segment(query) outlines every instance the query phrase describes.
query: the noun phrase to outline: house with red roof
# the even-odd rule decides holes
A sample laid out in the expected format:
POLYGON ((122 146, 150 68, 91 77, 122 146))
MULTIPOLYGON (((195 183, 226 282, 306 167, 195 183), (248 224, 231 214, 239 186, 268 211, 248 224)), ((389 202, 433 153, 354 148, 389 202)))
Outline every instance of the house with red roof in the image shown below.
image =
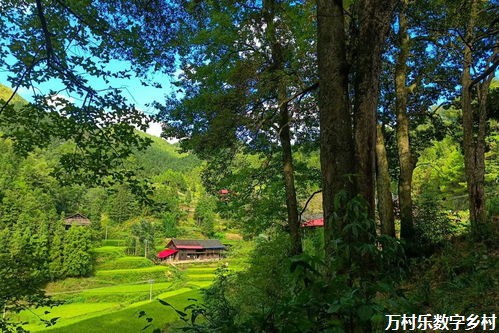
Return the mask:
POLYGON ((219 259, 223 257, 223 252, 227 249, 220 241, 215 239, 199 240, 191 240, 171 239, 166 249, 158 253, 158 258, 161 260, 172 260, 170 261, 184 260, 219 259))
POLYGON ((301 218, 301 227, 304 228, 320 228, 324 226, 324 222, 323 215, 322 213, 317 213, 313 214, 304 214, 301 218))

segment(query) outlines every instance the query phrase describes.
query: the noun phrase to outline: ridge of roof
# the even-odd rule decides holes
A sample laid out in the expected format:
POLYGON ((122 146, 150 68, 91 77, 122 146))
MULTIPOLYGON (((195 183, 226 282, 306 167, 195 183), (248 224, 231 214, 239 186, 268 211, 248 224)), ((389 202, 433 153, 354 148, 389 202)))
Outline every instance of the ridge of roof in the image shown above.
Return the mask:
POLYGON ((193 246, 200 247, 207 249, 224 248, 225 250, 225 246, 217 239, 196 240, 188 239, 178 239, 172 238, 169 243, 172 242, 175 246, 180 248, 184 246, 193 247, 193 246))

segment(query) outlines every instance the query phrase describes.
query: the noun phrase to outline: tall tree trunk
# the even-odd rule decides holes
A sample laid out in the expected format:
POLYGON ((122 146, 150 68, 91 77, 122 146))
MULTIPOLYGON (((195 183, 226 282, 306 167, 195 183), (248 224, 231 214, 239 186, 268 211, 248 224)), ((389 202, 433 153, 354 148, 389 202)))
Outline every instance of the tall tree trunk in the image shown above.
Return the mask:
POLYGON ((334 253, 334 238, 343 227, 334 217, 343 215, 342 207, 334 207, 334 196, 342 191, 351 197, 354 193, 354 185, 351 178, 354 168, 353 135, 348 93, 348 65, 346 59, 346 43, 343 6, 343 0, 318 0, 317 5, 318 36, 317 43, 317 49, 319 80, 320 142, 320 153, 323 199, 324 229, 325 255, 327 260, 331 260, 334 253))
MULTIPOLYGON (((351 222, 342 219, 346 207, 337 205, 346 200, 335 200, 335 196, 344 191, 348 199, 357 193, 361 194, 368 203, 370 216, 374 218, 374 199, 375 145, 376 125, 375 114, 378 100, 379 86, 379 75, 381 71, 381 53, 383 48, 385 34, 389 25, 389 13, 396 0, 377 1, 367 0, 360 2, 359 35, 352 39, 350 44, 356 45, 355 54, 354 108, 355 130, 353 130, 349 97, 349 66, 346 56, 346 43, 343 0, 317 0, 317 21, 318 27, 317 48, 319 84, 320 139, 324 221, 325 257, 330 263, 335 252, 336 243, 332 240, 339 237, 345 223, 351 222), (352 179, 352 172, 356 179, 352 179)), ((372 261, 369 255, 363 256, 359 253, 344 251, 344 264, 339 269, 339 274, 346 274, 351 287, 357 278, 365 282, 372 261), (363 268, 351 270, 348 261, 354 262, 363 268)), ((353 318, 346 326, 348 332, 371 332, 370 323, 353 322, 353 318)), ((350 243, 351 239, 343 239, 344 243, 350 243)), ((366 235, 358 235, 362 239, 367 239, 366 235)), ((366 298, 373 297, 366 292, 366 298)), ((373 222, 372 227, 373 233, 375 228, 373 222)))
POLYGON ((356 175, 356 184, 359 194, 367 201, 370 216, 374 221, 375 205, 375 156, 376 134, 376 113, 379 97, 379 77, 381 73, 382 55, 384 48, 386 35, 390 24, 391 17, 396 1, 392 0, 366 0, 359 3, 359 22, 354 61, 354 90, 355 94, 354 107, 355 149, 356 175))
POLYGON ((467 25, 463 54, 463 70, 461 79, 462 89, 462 94, 461 98, 463 115, 463 139, 465 170, 467 182, 471 226, 472 234, 475 239, 479 239, 483 237, 486 220, 485 197, 484 179, 485 171, 485 154, 486 114, 486 109, 487 95, 493 73, 477 88, 479 102, 478 119, 475 119, 472 103, 472 96, 471 92, 472 88, 471 69, 473 58, 471 46, 474 40, 474 32, 475 24, 478 14, 478 0, 472 0, 469 17, 467 25), (475 138, 474 131, 474 122, 478 122, 478 131, 475 138))
POLYGON ((271 44, 271 48, 272 66, 270 70, 273 76, 272 78, 277 90, 277 99, 279 111, 279 140, 282 149, 283 167, 282 172, 285 188, 288 223, 291 239, 291 254, 295 255, 302 253, 302 247, 300 229, 300 223, 297 204, 294 174, 294 167, 292 153, 290 123, 291 120, 289 114, 287 100, 287 92, 286 85, 283 79, 284 71, 284 52, 283 47, 278 39, 275 23, 277 4, 275 0, 265 0, 263 3, 263 16, 267 24, 266 35, 271 44))
MULTIPOLYGON (((291 250, 292 254, 300 254, 302 251, 302 247, 300 229, 300 224, 297 203, 295 186, 293 156, 292 158, 291 136, 289 122, 290 122, 287 105, 286 103, 285 105, 281 106, 279 111, 280 115, 280 130, 279 137, 282 149, 283 159, 283 175, 285 186, 288 221, 291 239, 291 250)), ((279 95, 285 99, 286 97, 280 90, 279 95)), ((280 97, 279 101, 284 101, 280 97)))
POLYGON ((379 216, 381 224, 381 234, 395 237, 394 212, 393 207, 392 194, 390 190, 390 180, 387 155, 386 150, 383 133, 381 125, 377 125, 376 156, 376 180, 378 204, 377 202, 379 216))
POLYGON ((396 98, 397 136, 397 140, 398 154, 400 169, 398 185, 401 227, 401 238, 410 241, 414 237, 413 226, 413 208, 411 190, 412 192, 412 180, 414 167, 411 153, 409 137, 409 120, 407 112, 407 104, 408 90, 406 82, 407 76, 407 61, 409 50, 409 36, 407 32, 407 19, 405 13, 407 6, 408 0, 404 0, 399 15, 399 51, 396 62, 395 75, 396 98))

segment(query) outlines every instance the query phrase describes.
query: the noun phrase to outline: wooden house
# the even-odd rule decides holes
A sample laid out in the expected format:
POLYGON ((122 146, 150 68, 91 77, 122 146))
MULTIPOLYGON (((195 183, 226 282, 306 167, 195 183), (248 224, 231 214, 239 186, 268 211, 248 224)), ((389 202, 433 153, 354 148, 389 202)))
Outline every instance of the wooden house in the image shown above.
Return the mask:
POLYGON ((66 230, 73 226, 88 226, 92 223, 91 222, 87 217, 79 213, 69 216, 64 219, 65 226, 66 230))
POLYGON ((223 257, 223 252, 227 249, 220 241, 215 239, 201 240, 191 240, 171 239, 167 246, 168 248, 158 253, 158 258, 161 260, 186 260, 219 259, 223 257))

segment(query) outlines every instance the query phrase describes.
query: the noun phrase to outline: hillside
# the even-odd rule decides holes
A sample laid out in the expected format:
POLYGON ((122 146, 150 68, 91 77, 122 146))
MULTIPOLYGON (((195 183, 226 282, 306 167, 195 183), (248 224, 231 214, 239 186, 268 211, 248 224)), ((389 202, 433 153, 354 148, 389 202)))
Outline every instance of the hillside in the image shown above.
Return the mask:
MULTIPOLYGON (((10 97, 12 94, 13 90, 10 88, 0 83, 0 100, 7 101, 10 97)), ((13 98, 11 102, 14 105, 18 105, 26 103, 26 100, 19 95, 17 93, 13 98)), ((0 105, 3 105, 3 101, 2 103, 0 105)))
MULTIPOLYGON (((130 167, 142 169, 139 173, 140 176, 147 177, 155 176, 160 174, 166 170, 171 170, 181 172, 186 172, 191 170, 201 164, 200 160, 191 154, 185 153, 180 153, 178 144, 169 144, 166 140, 138 131, 137 132, 138 136, 149 138, 152 142, 148 148, 142 151, 136 152, 134 156, 128 161, 130 167)), ((0 83, 0 99, 5 101, 11 97, 12 89, 0 83)), ((13 98, 11 102, 14 106, 19 106, 28 102, 17 93, 13 98)))
POLYGON ((142 132, 138 132, 140 136, 148 138, 152 140, 150 147, 143 151, 137 152, 135 156, 137 166, 144 169, 143 174, 146 175, 157 175, 165 171, 165 168, 170 169, 174 171, 185 172, 189 171, 201 164, 200 160, 192 154, 184 153, 179 152, 179 146, 176 144, 170 144, 165 140, 142 132))
MULTIPOLYGON (((201 161, 191 154, 179 152, 178 146, 156 137, 137 131, 138 136, 152 140, 147 149, 135 153, 123 161, 126 168, 135 171, 139 180, 146 180, 152 185, 147 200, 142 200, 127 183, 119 181, 110 185, 93 186, 74 183, 61 183, 56 171, 60 159, 74 148, 74 143, 53 139, 47 147, 33 149, 26 155, 19 155, 14 140, 0 135, 0 284, 9 290, 7 296, 0 295, 4 305, 5 317, 13 323, 25 322, 24 327, 32 331, 46 330, 46 321, 58 316, 55 332, 75 332, 102 331, 136 332, 147 324, 144 318, 138 318, 138 311, 145 311, 156 319, 152 328, 160 328, 179 320, 176 312, 160 304, 158 298, 182 307, 191 303, 190 298, 201 298, 200 288, 208 287, 214 279, 219 263, 207 263, 201 266, 177 268, 173 266, 155 265, 156 252, 164 248, 165 240, 172 237, 212 237, 221 230, 221 220, 214 212, 215 199, 207 196, 200 183, 199 168, 201 161), (16 288, 18 276, 12 272, 10 258, 26 258, 22 265, 29 266, 33 273, 27 283, 44 290, 53 300, 64 301, 63 305, 51 308, 47 306, 26 308, 15 304, 14 299, 26 291, 16 288), (62 219, 77 212, 91 219, 90 227, 73 227, 66 231, 62 219), (153 291, 150 295, 150 280, 154 280, 153 291), (204 202, 202 209, 197 209, 198 202, 204 202)), ((0 98, 9 98, 12 90, 2 85, 0 98)), ((16 94, 15 100, 18 104, 27 102, 16 94)))

